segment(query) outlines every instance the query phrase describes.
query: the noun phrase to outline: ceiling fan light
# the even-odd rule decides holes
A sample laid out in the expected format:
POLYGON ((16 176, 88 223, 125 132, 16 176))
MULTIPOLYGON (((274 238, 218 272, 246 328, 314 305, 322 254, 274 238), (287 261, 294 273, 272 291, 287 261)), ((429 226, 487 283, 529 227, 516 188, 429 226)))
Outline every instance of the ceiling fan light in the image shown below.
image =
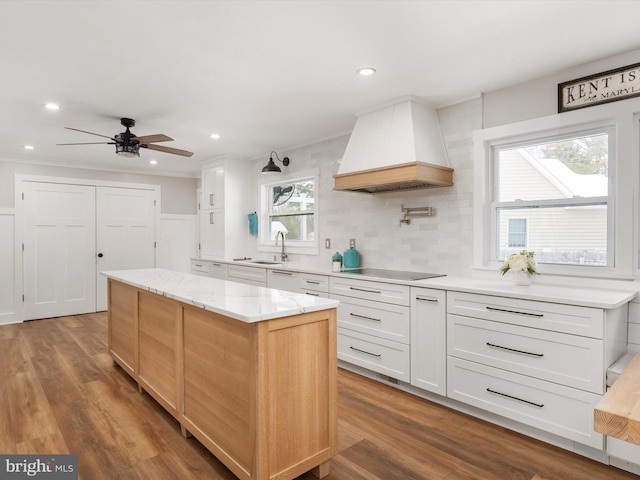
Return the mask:
POLYGON ((139 144, 131 144, 116 143, 116 154, 128 158, 139 157, 139 144))

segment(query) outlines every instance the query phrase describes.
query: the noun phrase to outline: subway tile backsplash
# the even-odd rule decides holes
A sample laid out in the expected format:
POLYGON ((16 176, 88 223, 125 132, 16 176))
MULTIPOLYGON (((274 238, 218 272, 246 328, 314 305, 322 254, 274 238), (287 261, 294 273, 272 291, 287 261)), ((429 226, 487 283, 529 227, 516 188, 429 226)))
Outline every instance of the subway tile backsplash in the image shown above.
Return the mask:
MULTIPOLYGON (((473 130, 481 128, 480 99, 438 110, 438 114, 450 164, 454 171, 454 186, 392 193, 373 194, 333 191, 334 178, 350 135, 283 152, 292 159, 287 171, 299 171, 316 168, 320 171, 320 184, 318 189, 319 239, 331 238, 332 249, 327 250, 321 244, 318 256, 291 255, 291 260, 309 266, 330 266, 332 255, 337 251, 342 252, 348 248, 350 238, 355 238, 363 266, 458 275, 470 274, 473 243, 473 130), (431 206, 436 214, 432 217, 413 217, 410 225, 400 223, 402 205, 409 207, 431 206)), ((259 192, 254 192, 251 202, 259 210, 259 192)), ((255 256, 259 256, 254 238, 249 242, 255 256)), ((259 169, 255 168, 255 180, 259 181, 259 169)), ((427 163, 429 159, 416 159, 427 163)))

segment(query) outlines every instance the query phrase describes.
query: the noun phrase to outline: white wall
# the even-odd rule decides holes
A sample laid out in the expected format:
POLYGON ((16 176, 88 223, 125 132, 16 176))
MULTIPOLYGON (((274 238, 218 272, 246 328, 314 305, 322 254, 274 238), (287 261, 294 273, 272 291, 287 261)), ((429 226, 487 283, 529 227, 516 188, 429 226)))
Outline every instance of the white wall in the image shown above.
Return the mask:
POLYGON ((77 168, 15 162, 7 159, 0 159, 0 207, 14 207, 14 178, 16 174, 88 179, 95 180, 157 185, 161 185, 161 203, 162 213, 173 214, 196 214, 196 192, 197 178, 175 177, 170 177, 158 175, 147 175, 77 168))
POLYGON ((184 272, 190 272, 191 265, 190 258, 197 256, 197 215, 192 215, 162 214, 160 218, 160 225, 158 230, 157 259, 157 267, 184 272))
MULTIPOLYGON (((318 236, 320 243, 320 254, 316 256, 290 255, 290 260, 304 264, 330 266, 332 256, 336 251, 343 252, 349 247, 349 239, 355 237, 363 265, 372 267, 453 274, 470 274, 472 255, 473 146, 472 131, 480 128, 481 99, 442 109, 438 113, 451 167, 454 169, 454 186, 410 191, 373 194, 333 191, 334 181, 349 135, 280 153, 290 157, 292 163, 284 171, 291 172, 312 169, 319 169, 320 184, 316 195, 320 220, 318 236), (435 210, 435 216, 430 218, 414 218, 409 226, 400 224, 402 205, 409 207, 432 206, 435 210), (331 250, 324 249, 324 238, 331 238, 331 250)), ((249 210, 260 211, 258 192, 256 188, 251 194, 249 210)), ((254 185, 261 178, 260 170, 266 160, 255 163, 252 180, 254 185)), ((248 256, 260 257, 253 240, 248 256)))
POLYGON ((14 209, 0 208, 0 265, 3 265, 0 269, 0 324, 8 323, 12 323, 20 320, 21 313, 18 310, 19 303, 18 299, 20 294, 18 286, 21 276, 16 270, 16 261, 15 232, 18 227, 17 220, 14 209))

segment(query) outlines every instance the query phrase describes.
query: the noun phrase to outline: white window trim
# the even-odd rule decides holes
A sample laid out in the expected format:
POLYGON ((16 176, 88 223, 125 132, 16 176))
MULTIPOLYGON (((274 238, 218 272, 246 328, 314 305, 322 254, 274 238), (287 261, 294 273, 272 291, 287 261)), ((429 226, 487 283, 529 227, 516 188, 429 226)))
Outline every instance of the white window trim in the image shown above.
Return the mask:
POLYGON ((517 139, 519 142, 541 137, 551 138, 555 135, 564 135, 569 132, 584 131, 601 128, 614 128, 615 134, 610 177, 610 201, 609 206, 612 210, 608 220, 609 248, 613 251, 612 267, 599 267, 540 264, 538 269, 542 274, 623 279, 628 279, 640 275, 638 246, 637 192, 640 184, 638 168, 638 146, 640 131, 638 124, 640 117, 640 98, 612 103, 491 128, 474 132, 474 231, 473 270, 498 270, 501 263, 492 259, 492 241, 491 220, 492 209, 488 207, 492 199, 492 171, 491 167, 493 147, 508 145, 517 139))
POLYGON ((268 237, 268 217, 269 213, 268 204, 269 193, 268 192, 268 186, 277 183, 294 183, 303 179, 313 178, 315 191, 314 204, 314 233, 316 238, 314 242, 304 242, 306 245, 300 244, 303 242, 288 241, 285 244, 287 254, 319 255, 319 239, 318 230, 319 222, 318 218, 320 209, 318 196, 319 186, 319 172, 317 168, 275 176, 268 176, 259 181, 260 195, 260 203, 259 224, 264 227, 259 229, 259 242, 256 249, 260 252, 279 254, 281 250, 281 245, 276 246, 268 237))

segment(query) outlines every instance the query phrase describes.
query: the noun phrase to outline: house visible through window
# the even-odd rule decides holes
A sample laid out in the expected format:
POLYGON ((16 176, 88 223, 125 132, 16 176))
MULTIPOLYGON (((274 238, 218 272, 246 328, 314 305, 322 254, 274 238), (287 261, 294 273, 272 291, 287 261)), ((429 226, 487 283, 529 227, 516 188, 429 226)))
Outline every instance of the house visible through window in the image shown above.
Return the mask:
POLYGON ((527 219, 523 218, 510 218, 508 221, 508 248, 521 249, 527 249, 527 219))
POLYGON ((535 250, 538 263, 601 266, 610 265, 612 256, 609 222, 612 212, 609 188, 611 143, 614 136, 611 130, 600 130, 546 141, 529 142, 493 148, 493 172, 494 183, 492 209, 492 217, 495 222, 493 230, 496 236, 494 258, 500 260, 520 249, 535 250))

